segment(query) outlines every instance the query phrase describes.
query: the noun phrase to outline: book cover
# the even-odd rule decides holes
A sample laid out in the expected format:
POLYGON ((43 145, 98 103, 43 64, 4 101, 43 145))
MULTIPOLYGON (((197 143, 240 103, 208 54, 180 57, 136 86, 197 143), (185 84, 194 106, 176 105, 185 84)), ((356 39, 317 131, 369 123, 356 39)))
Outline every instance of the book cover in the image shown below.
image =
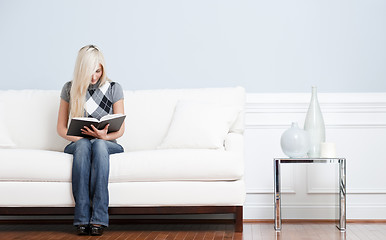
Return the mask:
POLYGON ((90 137, 90 136, 82 134, 81 129, 82 129, 86 126, 91 129, 91 124, 95 127, 100 130, 104 128, 107 124, 111 124, 110 125, 108 129, 108 133, 118 131, 121 127, 123 123, 126 116, 127 115, 121 114, 113 114, 111 115, 107 115, 98 120, 94 118, 81 117, 79 118, 72 118, 70 124, 68 128, 67 135, 76 136, 86 137, 90 137))

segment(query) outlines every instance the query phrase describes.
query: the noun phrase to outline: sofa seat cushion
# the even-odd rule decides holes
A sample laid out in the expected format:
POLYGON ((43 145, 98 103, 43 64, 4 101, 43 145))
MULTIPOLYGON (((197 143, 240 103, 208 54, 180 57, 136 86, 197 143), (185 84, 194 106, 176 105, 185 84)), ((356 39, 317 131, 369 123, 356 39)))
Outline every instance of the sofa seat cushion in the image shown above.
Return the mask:
POLYGON ((154 150, 127 152, 111 156, 110 182, 141 181, 195 181, 199 180, 206 181, 229 180, 237 180, 243 177, 243 161, 239 152, 229 152, 222 150, 196 149, 164 149, 162 150, 154 150))
MULTIPOLYGON (((243 162, 239 152, 229 152, 221 150, 191 149, 166 149, 164 150, 157 150, 126 152, 111 155, 110 162, 110 182, 157 181, 215 181, 222 180, 229 181, 241 179, 243 175, 243 162)), ((72 155, 60 152, 40 150, 20 149, 0 149, 0 181, 45 182, 71 182, 72 155)))
POLYGON ((54 182, 71 181, 72 158, 67 154, 60 152, 43 150, 21 149, 0 149, 0 182, 5 181, 12 181, 43 182, 52 181, 54 182))

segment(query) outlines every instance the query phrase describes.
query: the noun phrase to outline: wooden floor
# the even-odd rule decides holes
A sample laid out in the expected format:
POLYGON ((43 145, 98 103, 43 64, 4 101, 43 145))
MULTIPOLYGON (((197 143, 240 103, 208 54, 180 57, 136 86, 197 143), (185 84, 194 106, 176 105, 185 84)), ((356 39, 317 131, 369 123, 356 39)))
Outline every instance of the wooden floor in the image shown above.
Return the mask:
POLYGON ((315 239, 322 240, 348 239, 359 240, 382 240, 386 239, 386 223, 348 223, 346 233, 342 233, 337 229, 333 223, 283 223, 281 232, 277 233, 273 228, 273 224, 269 223, 244 223, 244 233, 233 233, 233 225, 227 224, 208 224, 204 225, 198 224, 143 224, 139 225, 133 224, 121 225, 115 224, 110 226, 106 231, 103 236, 97 237, 75 235, 75 228, 68 224, 0 224, 0 240, 22 239, 35 240, 41 239, 48 240, 87 239, 130 240, 218 240, 222 239, 227 240, 237 239, 256 240, 261 239, 268 240, 272 239, 299 240, 311 240, 315 239))

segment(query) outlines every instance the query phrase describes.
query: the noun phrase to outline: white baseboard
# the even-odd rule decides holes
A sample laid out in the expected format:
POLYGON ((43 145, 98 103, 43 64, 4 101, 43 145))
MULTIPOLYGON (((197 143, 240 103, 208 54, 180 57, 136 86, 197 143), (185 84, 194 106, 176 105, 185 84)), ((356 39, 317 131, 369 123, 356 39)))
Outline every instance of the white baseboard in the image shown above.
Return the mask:
MULTIPOLYGON (((282 219, 338 219, 337 215, 338 211, 338 206, 326 206, 316 205, 302 206, 296 205, 298 206, 282 206, 282 219)), ((384 221, 386 214, 386 205, 379 205, 373 206, 366 205, 358 206, 347 206, 346 210, 347 212, 347 219, 383 219, 384 221)), ((274 219, 274 210, 273 206, 266 205, 264 206, 258 206, 248 205, 244 207, 244 219, 274 219)))

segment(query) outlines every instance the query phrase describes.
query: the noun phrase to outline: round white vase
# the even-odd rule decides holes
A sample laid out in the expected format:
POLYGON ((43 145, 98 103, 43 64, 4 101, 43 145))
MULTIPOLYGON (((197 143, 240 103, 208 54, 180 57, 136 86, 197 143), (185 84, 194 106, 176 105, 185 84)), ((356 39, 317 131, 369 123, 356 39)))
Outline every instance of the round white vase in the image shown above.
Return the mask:
POLYGON ((308 133, 304 130, 299 128, 297 122, 293 122, 291 126, 292 127, 288 129, 282 134, 281 139, 281 147, 284 154, 291 158, 295 158, 306 157, 310 147, 310 138, 308 133))

